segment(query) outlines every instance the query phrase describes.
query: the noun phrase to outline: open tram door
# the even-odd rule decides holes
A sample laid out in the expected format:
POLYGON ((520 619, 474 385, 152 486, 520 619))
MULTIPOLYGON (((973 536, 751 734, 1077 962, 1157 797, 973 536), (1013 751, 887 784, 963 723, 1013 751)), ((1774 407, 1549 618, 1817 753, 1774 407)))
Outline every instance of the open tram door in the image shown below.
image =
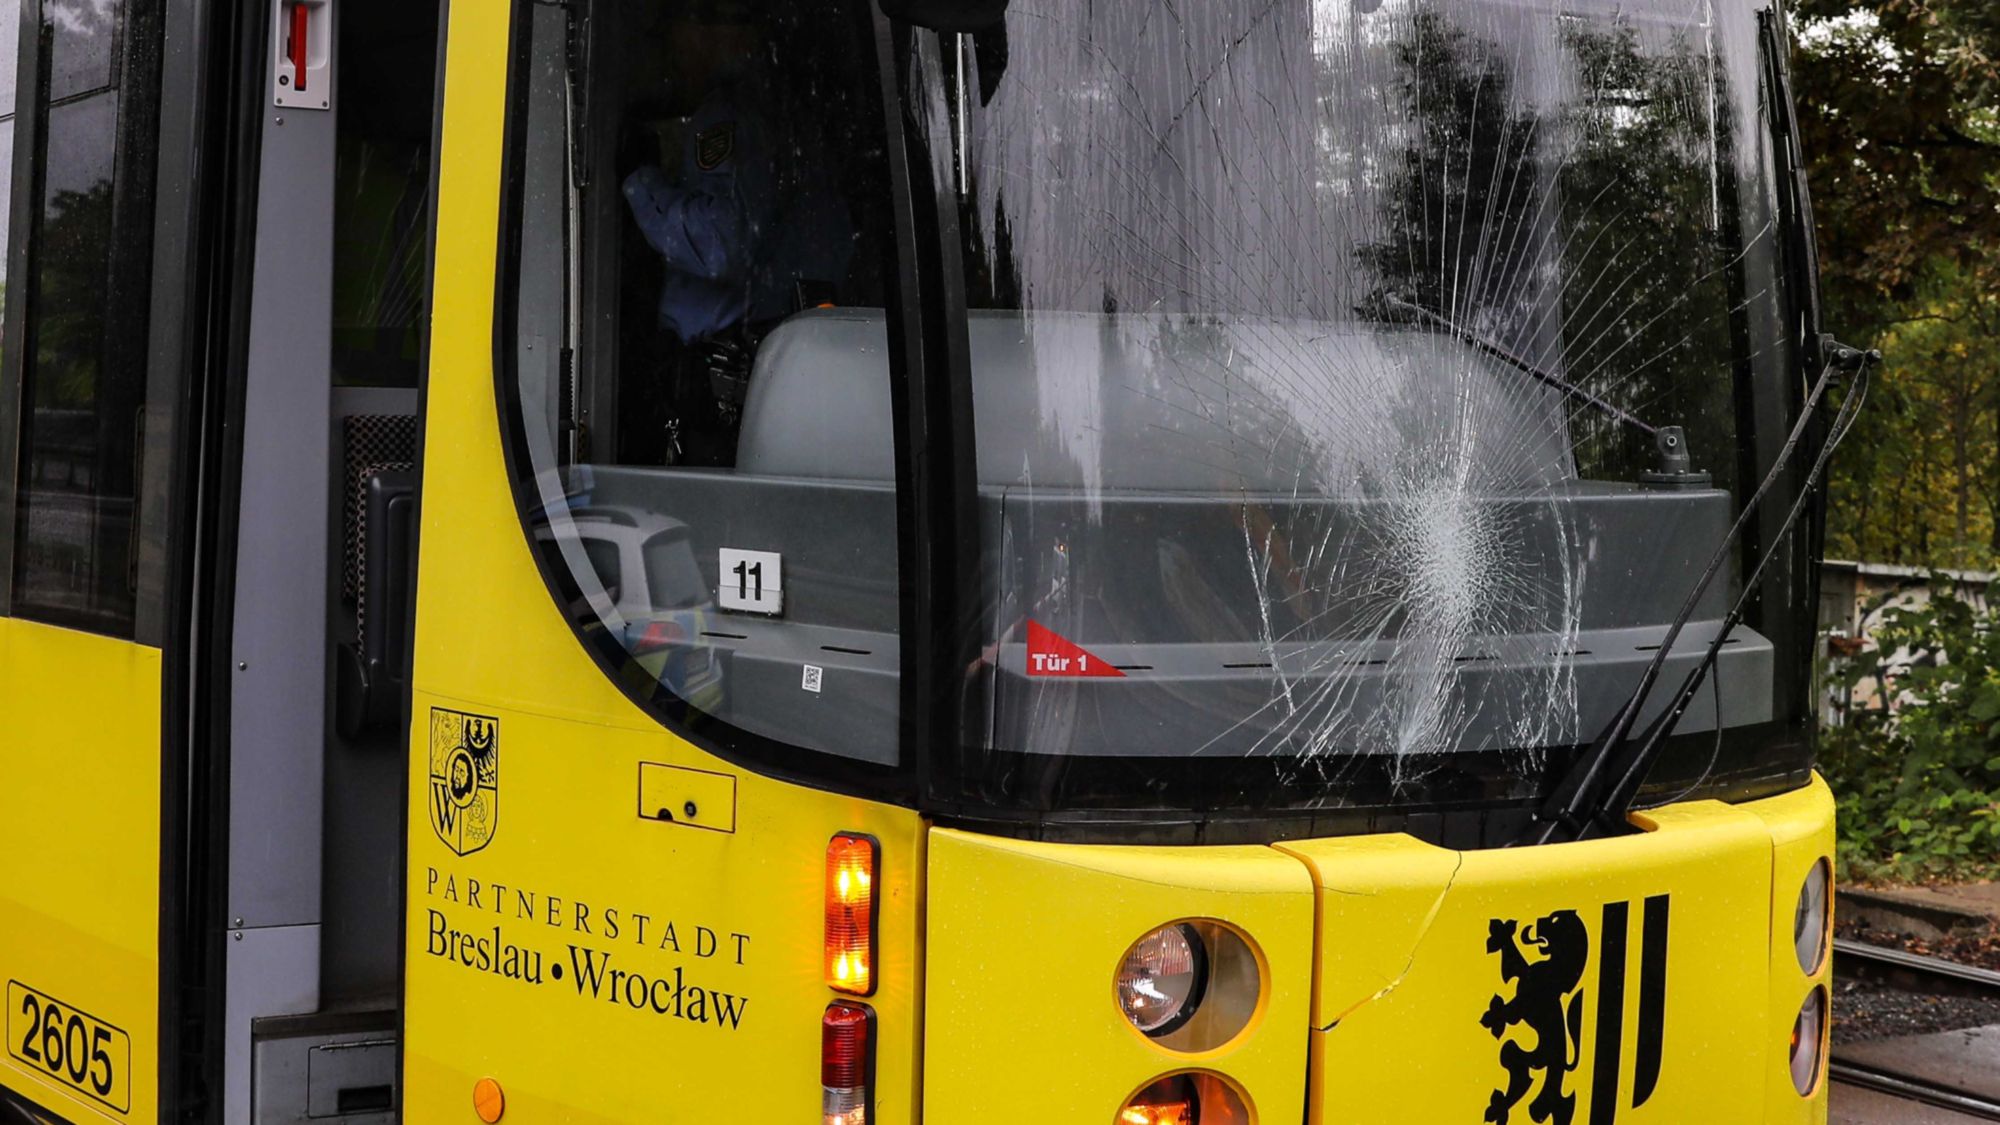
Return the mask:
POLYGON ((0 140, 11 141, 4 346, 0 346, 0 916, 0 979, 6 982, 0 1118, 41 1121, 388 1122, 396 1119, 403 732, 410 553, 429 245, 438 17, 433 9, 368 0, 288 0, 240 5, 193 0, 19 0, 0 10, 0 140))

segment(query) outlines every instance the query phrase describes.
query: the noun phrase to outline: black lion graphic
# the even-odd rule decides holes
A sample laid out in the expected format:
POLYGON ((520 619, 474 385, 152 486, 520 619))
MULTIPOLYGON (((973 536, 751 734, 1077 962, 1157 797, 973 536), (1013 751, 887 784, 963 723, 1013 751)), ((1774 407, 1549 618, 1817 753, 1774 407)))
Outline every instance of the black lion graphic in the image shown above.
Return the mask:
POLYGON ((1500 955, 1502 979, 1516 985, 1511 1000, 1494 994, 1480 1022, 1497 1039, 1503 1039, 1511 1028, 1523 1024, 1533 1035, 1533 1047, 1523 1047, 1519 1039, 1505 1039, 1498 1059, 1508 1073, 1507 1086, 1493 1092, 1483 1120, 1496 1125, 1506 1125, 1511 1111, 1527 1094, 1538 1071, 1542 1077, 1540 1090, 1526 1108, 1533 1122, 1570 1125, 1575 1111, 1575 1095, 1565 1091, 1567 1075, 1577 1067, 1584 997, 1579 985, 1588 959, 1589 932, 1573 910, 1560 910, 1539 919, 1518 940, 1516 920, 1491 920, 1486 950, 1500 955), (1523 947, 1533 947, 1540 956, 1530 962, 1523 947))

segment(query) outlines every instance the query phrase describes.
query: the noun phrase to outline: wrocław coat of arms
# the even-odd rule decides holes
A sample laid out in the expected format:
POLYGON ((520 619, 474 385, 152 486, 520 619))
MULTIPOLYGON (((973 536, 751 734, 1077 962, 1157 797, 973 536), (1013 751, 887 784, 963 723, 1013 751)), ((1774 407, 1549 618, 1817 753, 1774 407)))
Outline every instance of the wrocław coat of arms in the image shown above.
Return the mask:
POLYGON ((431 712, 429 767, 431 823, 442 843, 461 856, 485 848, 496 832, 499 777, 498 719, 434 707, 431 712))

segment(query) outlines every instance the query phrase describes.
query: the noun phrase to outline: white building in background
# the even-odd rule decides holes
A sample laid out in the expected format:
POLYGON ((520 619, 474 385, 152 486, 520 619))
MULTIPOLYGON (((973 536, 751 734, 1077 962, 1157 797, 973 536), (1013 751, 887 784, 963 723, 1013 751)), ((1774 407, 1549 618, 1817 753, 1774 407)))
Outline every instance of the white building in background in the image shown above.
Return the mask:
POLYGON ((1818 625, 1826 661, 1822 668, 1822 722, 1838 726, 1847 711, 1877 709, 1883 706, 1880 685, 1858 684, 1851 693, 1837 684, 1830 673, 1844 657, 1868 649, 1872 630, 1890 608, 1924 605, 1930 601, 1934 576, 1950 580, 1960 597, 1983 610, 1988 605, 1988 591, 2000 572, 1938 569, 1826 559, 1822 566, 1818 625))

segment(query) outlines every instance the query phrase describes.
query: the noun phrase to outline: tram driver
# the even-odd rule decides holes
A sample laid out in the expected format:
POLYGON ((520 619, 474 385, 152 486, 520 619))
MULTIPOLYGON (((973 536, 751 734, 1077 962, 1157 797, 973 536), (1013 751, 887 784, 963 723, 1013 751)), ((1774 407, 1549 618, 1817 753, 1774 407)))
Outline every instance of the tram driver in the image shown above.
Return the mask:
POLYGON ((620 165, 623 197, 638 230, 663 267, 657 309, 662 377, 669 381, 672 416, 666 419, 666 463, 727 464, 733 457, 734 434, 758 340, 779 320, 802 308, 834 303, 854 253, 855 230, 843 199, 799 173, 829 166, 818 151, 829 132, 819 128, 810 66, 778 66, 776 57, 809 58, 812 51, 784 51, 768 17, 759 20, 740 0, 697 0, 665 28, 666 90, 653 121, 630 115, 620 165))

